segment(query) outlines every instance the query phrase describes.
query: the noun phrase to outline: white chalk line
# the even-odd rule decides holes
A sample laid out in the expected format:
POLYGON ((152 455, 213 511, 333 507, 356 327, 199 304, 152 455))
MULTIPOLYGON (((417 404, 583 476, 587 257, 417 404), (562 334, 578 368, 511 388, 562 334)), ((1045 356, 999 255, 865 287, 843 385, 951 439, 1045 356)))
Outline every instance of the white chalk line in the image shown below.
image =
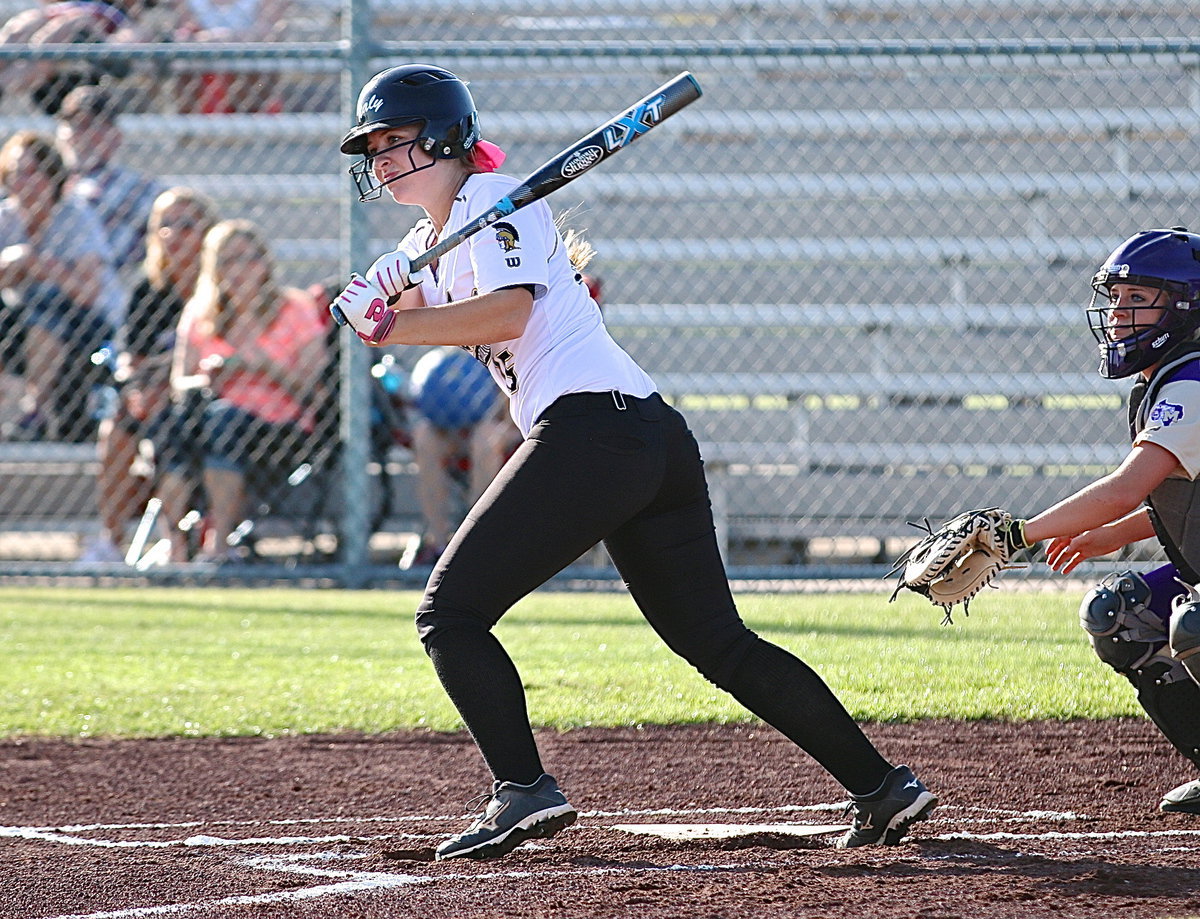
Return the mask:
MULTIPOLYGON (((142 831, 220 827, 310 826, 336 824, 401 824, 419 821, 430 822, 460 821, 467 818, 462 815, 425 815, 427 816, 298 818, 284 819, 92 824, 72 824, 60 826, 0 826, 0 838, 15 838, 57 843, 65 845, 115 849, 193 847, 284 846, 400 840, 427 841, 444 834, 392 832, 379 834, 343 834, 266 836, 231 838, 210 834, 197 834, 169 840, 117 840, 82 836, 78 834, 111 831, 142 831)), ((767 807, 706 808, 674 809, 669 808, 586 811, 579 814, 582 819, 649 817, 691 818, 722 814, 788 814, 844 811, 843 802, 834 804, 786 805, 767 807)), ((1077 813, 1038 810, 1021 812, 995 808, 947 805, 940 808, 928 824, 951 823, 960 826, 964 823, 981 823, 1047 821, 1067 822, 1093 819, 1077 813)), ((959 832, 954 838, 987 838, 986 834, 973 836, 959 832)), ((573 830, 608 829, 602 826, 575 826, 573 830)))
MULTIPOLYGON (((47 825, 19 827, 0 827, 0 835, 24 835, 25 831, 34 832, 72 834, 119 830, 161 830, 209 827, 253 827, 358 824, 393 824, 461 821, 473 818, 473 813, 454 815, 346 816, 262 819, 256 820, 204 820, 173 822, 136 822, 47 825)), ((724 814, 775 814, 824 812, 839 813, 845 809, 847 802, 804 805, 782 805, 766 807, 738 807, 677 809, 667 808, 580 811, 580 819, 622 818, 660 816, 687 817, 724 814)), ((931 822, 953 819, 977 822, 1016 822, 1033 820, 1052 821, 1075 821, 1096 819, 1086 814, 1039 810, 1021 811, 973 806, 941 804, 931 822), (963 812, 963 816, 953 818, 942 816, 953 812, 963 812)))
POLYGON ((427 834, 386 834, 366 836, 341 834, 316 836, 257 837, 234 839, 205 835, 196 835, 181 839, 165 840, 115 840, 90 838, 37 828, 19 827, 0 827, 0 837, 46 841, 72 846, 82 846, 117 849, 146 848, 158 849, 180 847, 252 846, 263 845, 305 845, 323 843, 354 842, 364 842, 409 836, 413 838, 429 838, 427 834))
MULTIPOLYGON (((50 919, 134 919, 145 916, 175 915, 227 906, 245 906, 316 899, 322 897, 383 891, 403 887, 450 881, 520 880, 544 876, 544 871, 514 871, 473 874, 414 875, 336 870, 298 863, 315 856, 264 856, 238 860, 241 865, 262 870, 336 879, 334 883, 287 891, 235 896, 201 901, 80 914, 64 914, 50 919)), ((711 865, 678 866, 565 869, 555 872, 556 877, 580 877, 619 873, 698 872, 720 872, 751 869, 762 866, 741 863, 711 865)), ((366 856, 346 856, 329 853, 314 857, 328 860, 362 858, 366 856)))
MULTIPOLYGON (((473 812, 453 815, 413 815, 357 817, 341 815, 327 817, 285 818, 258 820, 216 820, 144 823, 97 823, 38 827, 42 829, 76 833, 91 831, 137 829, 182 829, 206 826, 279 826, 354 823, 400 823, 454 821, 473 818, 473 812)), ((585 818, 652 816, 684 816, 710 814, 739 814, 838 811, 844 809, 846 802, 805 805, 783 805, 768 807, 731 807, 697 808, 682 810, 668 808, 582 811, 579 816, 585 818)))
MULTIPOLYGON (((528 878, 536 875, 528 871, 426 875, 338 869, 321 866, 358 859, 377 858, 377 854, 323 853, 241 856, 235 863, 264 871, 293 873, 331 881, 304 888, 183 903, 51 917, 55 919, 136 919, 144 916, 175 915, 229 906, 248 906, 350 895, 438 882, 528 878)), ((462 816, 428 815, 424 816, 297 818, 292 819, 193 821, 170 823, 73 824, 57 827, 0 827, 0 837, 19 838, 63 844, 112 848, 223 847, 365 842, 396 839, 431 840, 440 834, 390 833, 367 836, 342 834, 315 836, 259 836, 235 839, 199 833, 174 840, 117 840, 79 836, 82 832, 166 830, 211 827, 248 827, 347 824, 402 824, 414 822, 462 820, 462 816)), ((976 833, 959 831, 931 837, 936 840, 1005 841, 1097 840, 1200 837, 1200 830, 1012 833, 1004 832, 976 833)), ((582 818, 676 817, 681 818, 720 814, 784 814, 841 811, 845 803, 764 807, 670 809, 666 808, 582 812, 582 818)), ((1020 811, 972 806, 945 805, 931 823, 1058 821, 1070 822, 1094 819, 1074 812, 1020 811)), ((763 868, 758 862, 716 865, 564 869, 555 872, 556 876, 580 876, 629 872, 690 871, 725 871, 763 868)), ((606 825, 576 826, 566 831, 612 831, 606 825)))
POLYGON ((1167 830, 1142 831, 1128 830, 1122 831, 1070 832, 1056 831, 1041 833, 1009 833, 1005 832, 983 833, 951 833, 939 835, 931 838, 942 841, 965 839, 975 841, 1031 841, 1070 840, 1153 839, 1172 837, 1200 837, 1200 830, 1167 829, 1167 830))

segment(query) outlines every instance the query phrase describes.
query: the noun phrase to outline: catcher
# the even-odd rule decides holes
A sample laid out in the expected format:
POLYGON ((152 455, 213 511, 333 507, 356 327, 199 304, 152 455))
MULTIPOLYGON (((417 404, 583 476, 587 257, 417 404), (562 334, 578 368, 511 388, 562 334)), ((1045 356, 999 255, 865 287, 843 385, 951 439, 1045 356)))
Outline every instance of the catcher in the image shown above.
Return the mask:
MULTIPOLYGON (((1129 397, 1130 452, 1117 469, 1025 521, 996 508, 968 512, 928 535, 898 561, 899 585, 921 593, 949 613, 957 602, 965 604, 1020 552, 1044 541, 1048 565, 1066 575, 1087 559, 1106 555, 1136 541, 1157 537, 1171 563, 1147 572, 1123 571, 1106 577, 1082 599, 1079 618, 1099 659, 1130 680, 1141 706, 1174 747, 1200 769, 1200 593, 1194 587, 1200 580, 1200 236, 1179 227, 1141 231, 1120 244, 1093 277, 1094 296, 1086 314, 1101 355, 1100 374, 1109 379, 1136 377, 1129 397)), ((1200 814, 1200 780, 1192 780, 1166 793, 1160 806, 1163 811, 1200 814)))

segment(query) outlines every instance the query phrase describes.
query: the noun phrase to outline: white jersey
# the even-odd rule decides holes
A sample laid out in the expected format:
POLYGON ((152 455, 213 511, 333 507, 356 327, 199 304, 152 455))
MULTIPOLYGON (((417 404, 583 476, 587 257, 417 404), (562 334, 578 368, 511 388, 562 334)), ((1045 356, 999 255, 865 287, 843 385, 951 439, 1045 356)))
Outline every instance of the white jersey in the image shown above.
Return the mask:
MULTIPOLYGON (((510 400, 510 414, 523 435, 527 435, 540 414, 559 397, 569 393, 616 390, 642 398, 656 391, 655 383, 609 335, 598 308, 571 264, 547 203, 537 201, 481 231, 441 257, 421 287, 427 306, 437 306, 516 285, 527 285, 534 291, 533 309, 521 338, 474 346, 475 356, 485 363, 510 400)), ((489 173, 470 176, 454 201, 444 232, 456 231, 505 196, 519 182, 507 176, 489 173)), ((399 244, 398 249, 413 257, 437 242, 429 219, 419 222, 399 244)))

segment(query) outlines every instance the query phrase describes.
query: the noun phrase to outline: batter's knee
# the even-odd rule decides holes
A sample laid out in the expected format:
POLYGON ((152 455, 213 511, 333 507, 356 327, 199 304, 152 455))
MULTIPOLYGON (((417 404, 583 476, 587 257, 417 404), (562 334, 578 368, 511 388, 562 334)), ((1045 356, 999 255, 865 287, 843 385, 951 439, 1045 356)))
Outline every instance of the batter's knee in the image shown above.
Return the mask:
POLYGON ((415 619, 418 634, 427 655, 440 636, 452 631, 465 630, 484 632, 490 631, 492 623, 483 617, 468 610, 449 608, 442 605, 424 603, 418 609, 415 619))
POLYGON ((1189 593, 1176 598, 1173 605, 1168 634, 1168 644, 1172 657, 1184 667, 1193 680, 1200 684, 1200 593, 1193 587, 1189 587, 1189 593))
POLYGON ((745 628, 735 635, 729 636, 724 640, 701 646, 697 645, 687 649, 672 648, 682 657, 706 680, 719 688, 728 691, 736 673, 749 652, 760 639, 752 630, 745 628))
POLYGON ((1095 652, 1102 661, 1118 672, 1130 676, 1145 668, 1164 646, 1167 639, 1165 624, 1150 608, 1151 588, 1140 575, 1131 570, 1107 576, 1083 598, 1079 612, 1081 625, 1088 634, 1095 652))

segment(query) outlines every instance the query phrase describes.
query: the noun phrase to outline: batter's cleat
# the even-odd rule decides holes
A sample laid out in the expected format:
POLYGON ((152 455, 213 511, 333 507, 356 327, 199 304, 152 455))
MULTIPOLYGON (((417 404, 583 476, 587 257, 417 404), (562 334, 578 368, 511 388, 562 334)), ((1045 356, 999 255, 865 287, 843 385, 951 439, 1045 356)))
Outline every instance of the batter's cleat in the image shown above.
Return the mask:
POLYGON ((578 813, 567 801, 553 777, 544 773, 533 785, 521 785, 509 782, 495 782, 482 815, 477 818, 467 831, 443 842, 436 850, 437 860, 459 857, 481 859, 497 857, 506 854, 528 839, 550 837, 575 822, 578 813))
POLYGON ((897 845, 904 837, 912 824, 927 817, 939 801, 916 777, 909 767, 901 765, 894 768, 887 776, 878 790, 869 795, 852 797, 846 811, 855 811, 852 827, 849 832, 837 842, 838 849, 876 844, 897 845))
POLYGON ((1194 780, 1177 787, 1166 793, 1160 805, 1160 809, 1165 812, 1184 813, 1200 815, 1200 780, 1194 780))

